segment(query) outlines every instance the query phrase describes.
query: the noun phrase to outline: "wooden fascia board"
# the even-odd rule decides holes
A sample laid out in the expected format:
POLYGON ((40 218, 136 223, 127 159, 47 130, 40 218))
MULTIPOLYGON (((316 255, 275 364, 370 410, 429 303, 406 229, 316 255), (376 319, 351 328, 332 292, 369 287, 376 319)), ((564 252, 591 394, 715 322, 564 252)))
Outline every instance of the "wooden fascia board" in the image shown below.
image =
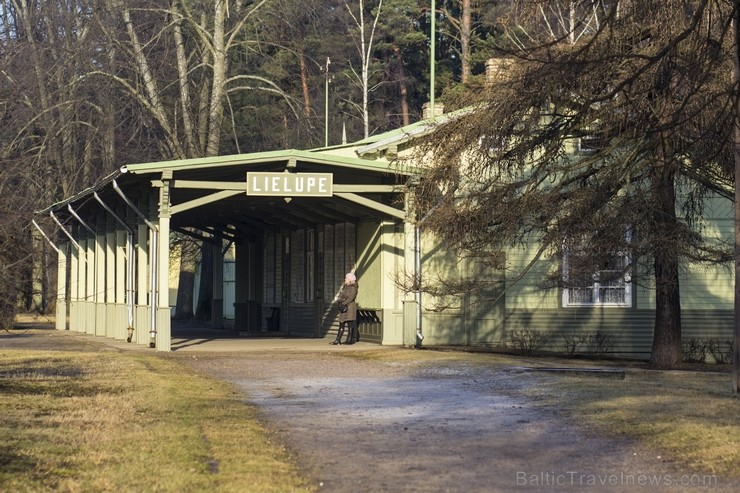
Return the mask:
POLYGON ((380 161, 307 151, 290 150, 286 151, 274 151, 259 153, 179 160, 135 164, 127 165, 121 168, 121 172, 125 173, 140 174, 155 173, 167 170, 177 171, 190 170, 211 167, 224 167, 244 165, 254 165, 278 162, 284 162, 287 168, 290 164, 303 162, 331 166, 351 168, 374 172, 407 175, 416 174, 414 170, 409 167, 399 167, 388 161, 380 161))
MULTIPOLYGON (((187 180, 172 180, 169 185, 174 188, 187 189, 197 189, 246 192, 247 186, 246 181, 242 182, 197 181, 187 180)), ((333 184, 332 189, 336 192, 355 193, 359 192, 374 193, 399 193, 403 191, 403 187, 399 185, 367 184, 333 184)))

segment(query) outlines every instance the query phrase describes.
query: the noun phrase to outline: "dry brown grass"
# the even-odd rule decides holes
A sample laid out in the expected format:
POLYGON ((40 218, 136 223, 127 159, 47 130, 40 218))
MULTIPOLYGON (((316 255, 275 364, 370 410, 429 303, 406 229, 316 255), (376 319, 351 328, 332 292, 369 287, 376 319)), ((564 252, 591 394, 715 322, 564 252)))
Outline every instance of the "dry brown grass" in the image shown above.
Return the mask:
MULTIPOLYGON (((662 451, 664 455, 685 463, 696 470, 731 477, 740 477, 740 400, 731 394, 731 376, 725 373, 678 371, 666 372, 635 369, 628 371, 624 380, 605 380, 579 376, 548 377, 542 381, 546 392, 540 397, 545 404, 561 408, 570 416, 600 432, 612 435, 624 435, 634 437, 649 447, 662 451)), ((538 392, 531 388, 527 393, 532 397, 538 392)))
POLYGON ((295 468, 288 453, 257 420, 255 410, 246 405, 236 391, 225 384, 190 373, 174 361, 150 355, 136 354, 65 352, 37 352, 0 350, 0 411, 3 417, 0 427, 0 491, 28 492, 41 491, 132 491, 190 492, 201 491, 239 492, 246 491, 306 491, 311 489, 295 468))

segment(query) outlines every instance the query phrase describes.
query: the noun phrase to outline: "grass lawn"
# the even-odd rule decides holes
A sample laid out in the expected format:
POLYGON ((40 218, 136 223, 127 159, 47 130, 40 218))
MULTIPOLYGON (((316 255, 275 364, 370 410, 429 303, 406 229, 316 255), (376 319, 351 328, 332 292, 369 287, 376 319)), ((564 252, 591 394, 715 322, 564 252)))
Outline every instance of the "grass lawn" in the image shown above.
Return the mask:
POLYGON ((526 393, 546 404, 563 408, 565 413, 582 423, 606 434, 632 437, 649 447, 662 452, 664 458, 683 462, 696 471, 736 478, 740 477, 740 399, 731 394, 731 374, 700 371, 657 371, 632 369, 627 372, 624 380, 609 380, 580 376, 548 377, 539 392, 531 389, 526 393))
POLYGON ((38 352, 0 350, 0 491, 27 492, 67 491, 72 492, 203 492, 283 492, 312 491, 310 484, 296 469, 289 454, 257 420, 255 411, 227 384, 193 374, 174 361, 152 355, 109 352, 38 352))

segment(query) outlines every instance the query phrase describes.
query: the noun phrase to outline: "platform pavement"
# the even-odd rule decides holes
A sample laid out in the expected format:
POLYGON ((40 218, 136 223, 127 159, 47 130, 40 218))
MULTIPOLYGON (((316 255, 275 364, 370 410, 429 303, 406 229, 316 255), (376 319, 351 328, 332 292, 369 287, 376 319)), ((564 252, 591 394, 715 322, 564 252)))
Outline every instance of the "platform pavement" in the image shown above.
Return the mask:
MULTIPOLYGON (((173 323, 171 342, 172 352, 221 352, 284 351, 350 351, 373 350, 395 347, 362 341, 352 345, 331 345, 336 334, 330 334, 325 337, 297 337, 282 333, 265 333, 247 334, 234 331, 213 329, 203 324, 194 323, 184 324, 173 323)), ((129 351, 155 351, 147 346, 115 339, 67 330, 59 331, 55 329, 53 320, 45 318, 32 320, 22 319, 16 322, 14 330, 0 331, 0 348, 23 348, 44 350, 67 349, 92 349, 96 347, 129 351)))

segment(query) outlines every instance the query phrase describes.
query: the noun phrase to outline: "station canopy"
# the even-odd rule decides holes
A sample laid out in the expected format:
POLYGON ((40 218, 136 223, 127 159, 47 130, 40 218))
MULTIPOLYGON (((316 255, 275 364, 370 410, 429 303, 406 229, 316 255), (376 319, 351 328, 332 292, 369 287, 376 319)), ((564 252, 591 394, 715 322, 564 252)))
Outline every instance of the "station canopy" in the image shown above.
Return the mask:
POLYGON ((53 214, 66 221, 73 215, 90 218, 101 210, 101 203, 118 210, 124 209, 124 195, 135 203, 148 195, 154 205, 158 204, 160 190, 168 180, 170 227, 175 231, 195 230, 227 238, 243 233, 301 229, 323 224, 395 219, 405 220, 404 199, 407 179, 414 174, 412 170, 402 168, 394 161, 375 155, 370 158, 356 157, 351 150, 330 148, 317 151, 289 150, 135 164, 123 166, 93 186, 38 213, 53 214), (253 189, 248 186, 248 174, 252 175, 253 189))

